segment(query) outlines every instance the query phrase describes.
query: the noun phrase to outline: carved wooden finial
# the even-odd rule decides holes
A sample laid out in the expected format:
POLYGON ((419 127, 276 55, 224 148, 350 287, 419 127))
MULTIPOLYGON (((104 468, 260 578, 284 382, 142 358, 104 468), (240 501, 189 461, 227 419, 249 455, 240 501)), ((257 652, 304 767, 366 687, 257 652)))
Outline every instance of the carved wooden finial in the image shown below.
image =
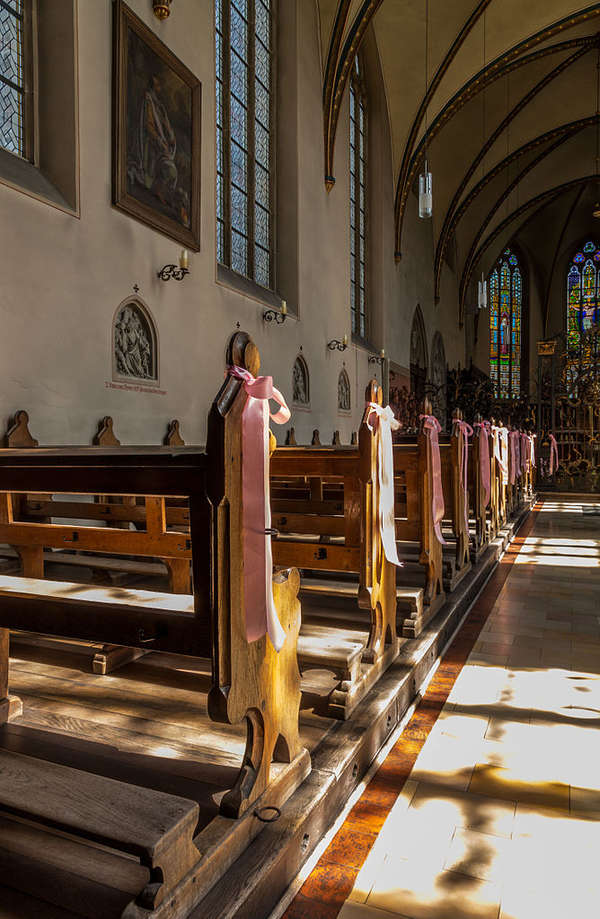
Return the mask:
POLYGON ((433 409, 431 401, 428 397, 425 397, 423 401, 423 414, 428 415, 433 414, 433 409))
POLYGON ((180 434, 179 422, 177 419, 173 419, 168 423, 167 432, 164 439, 164 445, 166 446, 175 447, 184 446, 185 442, 180 434))
POLYGON ((474 421, 477 423, 481 423, 483 420, 482 416, 479 412, 475 414, 474 421))
POLYGON ((321 446, 320 435, 320 433, 318 429, 313 430, 312 442, 311 440, 311 445, 316 446, 321 446))
POLYGON ((358 445, 358 433, 357 431, 353 431, 351 435, 351 445, 355 446, 358 445))
POLYGON ((39 444, 38 440, 32 437, 28 427, 29 419, 28 413, 24 410, 19 410, 15 414, 10 423, 5 436, 5 443, 8 448, 36 448, 39 444))
POLYGON ((97 432, 93 440, 94 445, 106 447, 118 446, 122 445, 120 441, 115 435, 113 429, 113 419, 109 416, 105 416, 99 423, 97 432))
POLYGON ((286 437, 286 446, 297 446, 297 443, 295 435, 295 429, 292 425, 288 431, 286 437))
POLYGON ((365 396, 366 403, 371 402, 377 404, 382 405, 383 401, 383 391, 376 379, 371 379, 366 387, 365 396))
POLYGON ((458 407, 455 407, 454 411, 453 412, 453 420, 459 420, 459 421, 463 419, 463 414, 462 410, 458 407))
POLYGON ((340 434, 339 430, 337 430, 333 432, 332 445, 337 446, 341 446, 341 441, 340 434))
POLYGON ((256 377, 260 368, 260 355, 258 349, 252 340, 249 334, 243 331, 238 331, 233 334, 229 342, 227 353, 227 364, 237 366, 247 370, 256 377))

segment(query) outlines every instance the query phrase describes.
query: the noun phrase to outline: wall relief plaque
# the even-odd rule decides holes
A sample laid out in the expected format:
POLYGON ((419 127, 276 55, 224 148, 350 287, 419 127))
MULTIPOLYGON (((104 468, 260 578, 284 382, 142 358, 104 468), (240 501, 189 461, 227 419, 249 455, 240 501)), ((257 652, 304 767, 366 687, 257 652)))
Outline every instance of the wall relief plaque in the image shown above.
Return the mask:
POLYGON ((113 378, 118 380, 137 381, 158 384, 158 352, 156 328, 149 312, 139 300, 130 300, 121 305, 116 312, 113 324, 113 378))

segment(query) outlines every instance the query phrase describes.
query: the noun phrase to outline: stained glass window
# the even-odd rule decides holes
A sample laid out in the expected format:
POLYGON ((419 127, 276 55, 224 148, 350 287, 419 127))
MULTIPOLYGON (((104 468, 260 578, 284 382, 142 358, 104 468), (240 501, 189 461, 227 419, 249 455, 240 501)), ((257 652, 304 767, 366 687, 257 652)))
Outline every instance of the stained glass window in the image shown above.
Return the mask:
POLYGON ((488 279, 490 311, 490 376, 494 386, 495 399, 517 399, 521 393, 521 381, 520 377, 523 292, 522 275, 518 258, 512 250, 506 249, 496 264, 488 279))
POLYGON ((31 66, 29 47, 30 9, 30 0, 0 0, 0 147, 22 157, 29 156, 31 122, 28 103, 30 98, 27 85, 31 66))
POLYGON ((272 55, 273 49, 272 0, 215 0, 216 20, 216 124, 217 146, 217 260, 268 289, 273 286, 273 202, 272 179, 273 146, 273 80, 272 55))
POLYGON ((570 264, 567 274, 567 333, 569 349, 579 350, 581 333, 591 328, 600 318, 600 245, 589 239, 575 254, 570 264))
POLYGON ((362 338, 367 337, 366 262, 366 212, 367 128, 366 101, 358 54, 355 59, 350 86, 350 247, 351 291, 351 322, 352 332, 362 338))

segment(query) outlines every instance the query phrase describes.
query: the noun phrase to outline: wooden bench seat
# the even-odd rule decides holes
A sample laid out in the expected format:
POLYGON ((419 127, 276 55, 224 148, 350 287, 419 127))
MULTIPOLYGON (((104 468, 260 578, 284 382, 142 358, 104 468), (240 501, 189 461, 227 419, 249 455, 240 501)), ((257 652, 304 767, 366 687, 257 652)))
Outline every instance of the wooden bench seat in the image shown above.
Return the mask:
POLYGON ((136 898, 136 903, 145 910, 153 910, 161 903, 166 889, 174 890, 198 862, 198 852, 193 841, 199 814, 198 804, 189 800, 16 753, 0 749, 0 813, 9 814, 138 857, 150 873, 149 881, 136 898))
MULTIPOLYGON (((248 639, 244 595, 244 513, 242 415, 249 396, 240 380, 229 375, 222 385, 209 413, 207 450, 179 448, 0 449, 0 493, 36 495, 72 494, 132 496, 146 499, 187 498, 190 511, 190 534, 167 534, 187 546, 193 569, 193 595, 55 581, 7 575, 0 576, 0 724, 19 714, 19 702, 9 696, 9 629, 14 629, 67 639, 110 643, 210 660, 209 716, 214 722, 245 725, 246 747, 234 777, 227 769, 227 782, 218 798, 220 815, 201 830, 198 843, 171 844, 178 825, 163 821, 162 841, 151 843, 162 858, 148 884, 132 901, 122 915, 182 919, 264 826, 253 817, 253 807, 281 806, 310 772, 310 759, 299 738, 300 679, 296 645, 300 625, 299 572, 280 569, 272 579, 274 605, 281 627, 282 646, 278 652, 267 634, 248 639)), ((63 826, 74 831, 86 826, 91 838, 123 842, 97 833, 96 810, 82 817, 80 826, 67 781, 51 785, 63 826)), ((230 342, 226 362, 258 374, 258 351, 245 333, 237 332, 230 342)), ((43 823, 41 806, 22 792, 19 816, 43 823)), ((39 523, 18 523, 28 536, 39 523)), ((6 813, 16 812, 6 796, 6 813)), ((89 793, 93 798, 99 786, 91 783, 89 793)), ((119 820, 119 808, 107 798, 119 820)), ((45 543, 33 537, 34 548, 45 543)))

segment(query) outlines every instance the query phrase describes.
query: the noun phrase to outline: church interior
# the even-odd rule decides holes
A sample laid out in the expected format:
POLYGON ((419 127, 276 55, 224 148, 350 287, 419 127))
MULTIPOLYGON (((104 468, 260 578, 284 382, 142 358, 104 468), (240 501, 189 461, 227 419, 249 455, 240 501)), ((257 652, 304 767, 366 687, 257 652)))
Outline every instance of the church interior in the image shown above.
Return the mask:
POLYGON ((0 919, 544 919, 597 916, 600 902, 600 375, 600 2, 492 0, 0 0, 0 292, 2 375, 0 470, 0 919))

